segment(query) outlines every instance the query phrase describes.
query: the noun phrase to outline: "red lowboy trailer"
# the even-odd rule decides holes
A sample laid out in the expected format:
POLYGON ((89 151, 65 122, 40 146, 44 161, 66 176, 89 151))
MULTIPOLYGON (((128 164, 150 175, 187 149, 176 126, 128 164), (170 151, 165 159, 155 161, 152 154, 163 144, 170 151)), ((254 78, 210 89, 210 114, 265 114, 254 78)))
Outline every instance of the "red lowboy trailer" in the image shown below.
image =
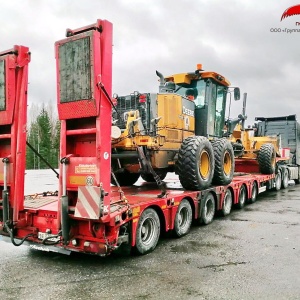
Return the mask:
POLYGON ((230 185, 224 186, 213 186, 203 191, 188 191, 182 189, 175 175, 166 181, 167 190, 163 197, 157 197, 162 192, 150 183, 142 182, 138 185, 127 187, 111 187, 111 143, 112 103, 111 99, 112 65, 112 23, 99 19, 95 24, 74 30, 68 29, 66 39, 56 42, 55 47, 57 67, 57 98, 58 112, 61 123, 59 196, 24 197, 24 183, 26 136, 27 74, 30 55, 27 47, 16 46, 11 50, 0 53, 0 187, 2 194, 0 201, 0 238, 16 245, 27 244, 36 249, 58 252, 68 254, 73 251, 99 255, 109 255, 112 251, 133 248, 138 254, 144 254, 153 250, 156 246, 161 232, 172 231, 176 237, 180 237, 188 233, 193 219, 205 224, 212 222, 215 212, 220 211, 225 215, 229 214, 233 205, 242 208, 246 202, 255 202, 257 194, 273 186, 274 174, 264 176, 258 172, 258 164, 254 162, 249 165, 241 163, 230 185))

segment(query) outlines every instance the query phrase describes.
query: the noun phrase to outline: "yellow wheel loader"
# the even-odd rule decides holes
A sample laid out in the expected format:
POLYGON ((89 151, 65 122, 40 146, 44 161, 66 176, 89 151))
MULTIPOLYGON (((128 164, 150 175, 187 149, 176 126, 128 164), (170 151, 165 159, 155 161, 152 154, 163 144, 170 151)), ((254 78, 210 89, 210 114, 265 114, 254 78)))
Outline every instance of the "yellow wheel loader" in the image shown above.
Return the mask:
POLYGON ((233 120, 226 120, 225 123, 226 132, 223 134, 230 140, 232 144, 234 149, 235 157, 239 159, 238 164, 248 164, 252 160, 256 160, 258 164, 260 172, 264 174, 273 174, 276 169, 276 156, 279 157, 281 156, 280 151, 280 135, 256 136, 256 128, 254 127, 245 128, 246 112, 246 100, 248 94, 244 93, 243 106, 243 111, 241 115, 237 118, 233 120))

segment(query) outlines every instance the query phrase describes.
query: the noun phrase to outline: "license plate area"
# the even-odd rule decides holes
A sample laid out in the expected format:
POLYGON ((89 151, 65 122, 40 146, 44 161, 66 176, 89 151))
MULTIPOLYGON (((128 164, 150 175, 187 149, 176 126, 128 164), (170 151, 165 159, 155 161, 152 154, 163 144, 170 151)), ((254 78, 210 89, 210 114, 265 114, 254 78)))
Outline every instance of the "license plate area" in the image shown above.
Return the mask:
POLYGON ((59 239, 60 238, 56 236, 58 235, 49 234, 51 233, 42 232, 38 232, 38 239, 43 240, 45 240, 47 237, 47 241, 52 242, 57 242, 59 239))

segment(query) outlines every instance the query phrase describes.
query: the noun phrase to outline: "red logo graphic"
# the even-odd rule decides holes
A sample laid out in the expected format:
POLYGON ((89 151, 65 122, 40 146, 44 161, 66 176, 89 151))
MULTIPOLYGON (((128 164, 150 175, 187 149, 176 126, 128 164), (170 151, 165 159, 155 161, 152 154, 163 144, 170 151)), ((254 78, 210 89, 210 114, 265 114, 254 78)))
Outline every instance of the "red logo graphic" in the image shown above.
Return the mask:
POLYGON ((295 15, 300 15, 300 4, 298 5, 297 5, 290 7, 284 11, 283 15, 282 13, 281 21, 285 18, 295 15))

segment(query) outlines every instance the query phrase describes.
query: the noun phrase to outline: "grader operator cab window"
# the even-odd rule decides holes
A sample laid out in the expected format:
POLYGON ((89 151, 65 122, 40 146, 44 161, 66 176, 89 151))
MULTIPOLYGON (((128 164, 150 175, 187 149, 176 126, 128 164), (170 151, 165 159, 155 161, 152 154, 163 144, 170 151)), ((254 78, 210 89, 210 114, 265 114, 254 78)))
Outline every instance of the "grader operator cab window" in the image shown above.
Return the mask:
POLYGON ((226 88, 223 86, 217 86, 216 106, 215 113, 215 135, 220 136, 224 135, 223 134, 224 124, 225 120, 226 100, 226 88))
POLYGON ((217 85, 216 83, 212 82, 210 86, 211 86, 210 91, 211 95, 210 99, 210 103, 208 105, 208 135, 210 136, 214 136, 221 137, 223 133, 224 124, 225 120, 226 100, 226 88, 223 86, 217 85))
POLYGON ((6 100, 5 87, 6 83, 5 76, 5 62, 6 61, 2 60, 0 62, 0 111, 4 111, 6 108, 6 100))
POLYGON ((201 108, 204 107, 205 103, 205 98, 206 86, 206 82, 204 80, 200 80, 196 82, 196 85, 198 92, 197 98, 195 100, 195 104, 197 108, 201 108))
POLYGON ((205 103, 206 82, 203 80, 192 80, 190 84, 180 84, 176 85, 175 93, 176 93, 186 98, 193 100, 195 104, 195 106, 199 108, 204 107, 205 103), (189 98, 190 95, 193 95, 193 99, 189 98))
POLYGON ((197 83, 197 87, 199 92, 196 100, 195 101, 196 107, 195 111, 196 121, 196 134, 205 136, 210 137, 222 137, 225 120, 226 103, 226 99, 227 87, 219 84, 213 80, 209 79, 204 80, 199 80, 197 83))

